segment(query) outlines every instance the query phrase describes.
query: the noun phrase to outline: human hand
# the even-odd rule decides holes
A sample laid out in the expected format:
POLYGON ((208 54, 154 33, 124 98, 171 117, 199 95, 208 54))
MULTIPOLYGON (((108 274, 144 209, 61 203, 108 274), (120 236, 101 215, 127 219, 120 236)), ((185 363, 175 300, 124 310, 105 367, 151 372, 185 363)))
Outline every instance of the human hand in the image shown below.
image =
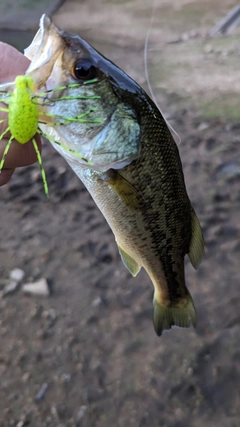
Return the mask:
MULTIPOLYGON (((6 184, 10 179, 16 168, 19 167, 31 165, 37 161, 37 157, 32 142, 30 141, 25 144, 21 144, 14 140, 13 140, 5 160, 3 168, 0 174, 0 186, 6 184)), ((24 73, 28 67, 30 62, 26 57, 10 45, 0 42, 0 83, 14 80, 16 76, 24 73)), ((10 135, 6 134, 0 142, 0 161, 1 159, 7 142, 10 135)), ((8 126, 8 121, 6 120, 0 124, 0 135, 8 126)), ((41 141, 39 135, 36 135, 36 140, 39 148, 41 151, 41 141)), ((7 117, 7 113, 0 112, 0 120, 7 117)))

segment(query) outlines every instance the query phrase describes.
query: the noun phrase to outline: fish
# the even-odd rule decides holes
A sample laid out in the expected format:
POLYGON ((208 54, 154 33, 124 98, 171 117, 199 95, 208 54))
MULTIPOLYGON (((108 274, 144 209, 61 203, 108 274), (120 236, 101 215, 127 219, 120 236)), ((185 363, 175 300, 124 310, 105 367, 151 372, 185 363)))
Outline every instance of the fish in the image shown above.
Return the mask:
POLYGON ((147 273, 154 287, 153 306, 153 323, 156 334, 160 336, 164 330, 169 330, 173 326, 185 327, 196 326, 196 311, 193 300, 185 283, 184 260, 187 254, 193 267, 197 268, 204 254, 204 242, 201 226, 187 193, 179 151, 172 135, 161 113, 153 101, 139 85, 127 74, 78 35, 72 34, 55 26, 47 15, 43 15, 40 21, 40 27, 30 46, 25 51, 25 55, 32 61, 25 74, 31 78, 34 83, 34 98, 39 101, 42 119, 39 123, 39 128, 82 181, 104 216, 113 232, 122 261, 133 277, 137 276, 142 267, 147 273), (86 114, 86 122, 76 120, 86 114), (81 157, 75 156, 77 152, 81 153, 81 157))

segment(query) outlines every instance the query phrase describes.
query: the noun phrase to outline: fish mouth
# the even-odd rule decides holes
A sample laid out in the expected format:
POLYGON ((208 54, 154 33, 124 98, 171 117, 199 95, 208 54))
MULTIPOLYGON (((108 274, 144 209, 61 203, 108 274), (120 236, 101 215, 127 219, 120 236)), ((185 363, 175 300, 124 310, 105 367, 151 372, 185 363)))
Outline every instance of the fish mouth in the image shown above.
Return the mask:
POLYGON ((52 71, 54 66, 61 57, 64 48, 62 39, 60 36, 58 28, 54 25, 49 17, 45 14, 41 16, 39 29, 29 47, 24 50, 24 55, 32 62, 26 72, 33 80, 35 85, 35 90, 50 90, 59 85, 59 79, 56 77, 61 75, 59 67, 59 72, 54 73, 55 78, 51 77, 52 71))
MULTIPOLYGON (((118 93, 118 88, 131 92, 132 83, 126 88, 129 79, 126 75, 79 36, 70 34, 57 28, 46 14, 40 18, 40 26, 38 31, 29 47, 24 50, 25 55, 31 62, 25 74, 33 81, 32 100, 38 107, 39 127, 43 134, 71 166, 88 167, 97 171, 104 172, 110 169, 120 169, 126 166, 139 157, 141 148, 140 139, 140 127, 136 114, 130 106, 126 104, 118 93), (97 77, 84 79, 77 77, 76 70, 87 71, 93 69, 97 77)), ((0 86, 2 90, 9 94, 15 89, 15 81, 0 86)))
POLYGON ((111 99, 111 107, 105 105, 105 109, 102 108, 102 102, 109 103, 101 100, 106 98, 106 93, 113 91, 111 86, 108 72, 111 68, 111 63, 107 60, 79 36, 73 35, 59 29, 53 24, 48 16, 42 15, 40 22, 40 27, 30 46, 25 51, 25 55, 32 61, 26 73, 33 79, 36 93, 48 92, 59 87, 66 87, 56 95, 59 97, 73 94, 74 90, 69 91, 70 84, 76 84, 73 71, 76 61, 83 60, 83 64, 92 64, 98 75, 97 82, 93 84, 86 84, 79 82, 79 87, 74 91, 86 96, 100 95, 99 100, 75 101, 75 109, 66 106, 71 104, 71 100, 64 103, 57 101, 57 105, 51 106, 51 94, 49 94, 50 105, 41 105, 40 110, 49 113, 62 111, 63 116, 69 115, 74 119, 77 110, 80 115, 87 111, 91 111, 85 123, 72 123, 62 126, 57 126, 50 128, 48 119, 44 124, 38 124, 46 136, 50 135, 49 139, 57 151, 70 163, 84 167, 90 167, 98 171, 106 171, 112 168, 121 169, 140 156, 140 128, 135 116, 130 109, 124 107, 117 97, 111 99), (81 153, 88 162, 74 155, 73 151, 81 153), (122 141, 118 139, 118 133, 123 134, 127 134, 122 136, 122 141), (101 84, 106 88, 99 93, 101 84), (69 147, 69 151, 63 147, 69 147))

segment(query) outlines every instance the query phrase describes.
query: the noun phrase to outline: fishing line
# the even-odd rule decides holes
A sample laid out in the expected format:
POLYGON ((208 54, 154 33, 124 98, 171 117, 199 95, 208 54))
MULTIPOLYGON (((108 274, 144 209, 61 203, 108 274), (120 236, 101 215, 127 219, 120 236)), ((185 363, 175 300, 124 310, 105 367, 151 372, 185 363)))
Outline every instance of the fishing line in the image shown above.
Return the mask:
POLYGON ((147 32, 145 40, 144 53, 144 64, 145 76, 147 83, 150 95, 163 117, 168 127, 171 131, 171 132, 175 134, 178 139, 180 145, 181 139, 179 135, 175 130, 170 124, 164 115, 153 92, 152 87, 150 81, 148 69, 148 52, 149 38, 152 30, 154 19, 154 13, 156 10, 156 4, 157 0, 152 0, 152 12, 150 20, 150 23, 147 32))

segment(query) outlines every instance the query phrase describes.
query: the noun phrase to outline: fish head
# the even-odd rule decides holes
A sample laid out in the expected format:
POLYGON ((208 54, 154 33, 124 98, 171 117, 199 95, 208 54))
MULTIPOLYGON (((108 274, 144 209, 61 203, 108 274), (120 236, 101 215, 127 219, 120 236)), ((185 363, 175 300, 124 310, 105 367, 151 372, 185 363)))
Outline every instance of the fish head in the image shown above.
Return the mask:
POLYGON ((106 171, 111 168, 120 169, 139 157, 141 149, 140 138, 140 126, 137 114, 131 103, 133 93, 140 89, 136 83, 114 64, 103 56, 82 38, 57 28, 45 14, 40 21, 40 27, 30 46, 25 51, 25 55, 32 61, 26 73, 34 80, 35 102, 39 103, 40 118, 39 126, 43 133, 60 153, 75 170, 79 167, 90 167, 98 171, 106 171), (76 155, 78 152, 83 158, 76 155))

